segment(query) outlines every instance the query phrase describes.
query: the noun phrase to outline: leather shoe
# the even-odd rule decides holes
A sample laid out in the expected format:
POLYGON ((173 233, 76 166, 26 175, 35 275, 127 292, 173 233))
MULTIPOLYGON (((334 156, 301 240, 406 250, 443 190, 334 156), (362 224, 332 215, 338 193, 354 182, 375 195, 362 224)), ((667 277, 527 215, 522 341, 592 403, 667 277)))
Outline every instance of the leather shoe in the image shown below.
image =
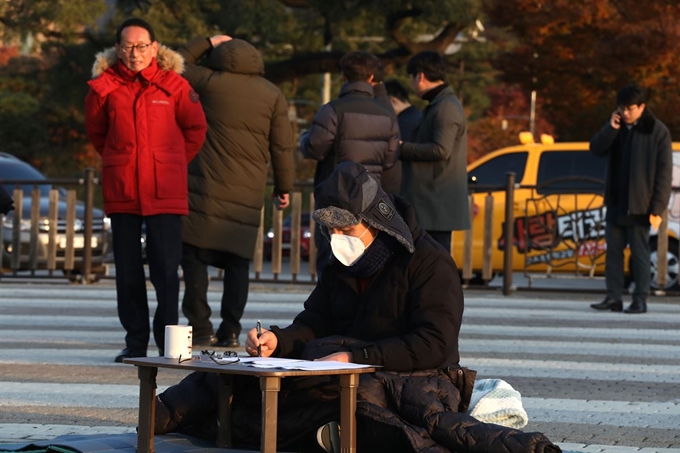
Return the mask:
POLYGON ((602 302, 590 305, 591 308, 598 310, 608 310, 616 312, 619 312, 623 310, 623 304, 621 300, 617 300, 611 299, 607 297, 602 302))
POLYGON ((646 313, 647 309, 646 302, 637 301, 633 301, 624 311, 624 313, 633 314, 646 313))
POLYGON ((232 333, 223 337, 219 336, 217 338, 217 342, 213 344, 216 346, 231 348, 236 348, 240 347, 240 343, 237 334, 232 333))
POLYGON ((114 360, 115 363, 122 363, 123 359, 130 358, 145 357, 147 356, 146 351, 139 351, 133 350, 129 348, 126 348, 121 351, 117 355, 114 360))
POLYGON ((209 335, 205 336, 195 337, 192 340, 192 345, 195 346, 210 346, 214 345, 217 341, 217 338, 213 335, 209 335))

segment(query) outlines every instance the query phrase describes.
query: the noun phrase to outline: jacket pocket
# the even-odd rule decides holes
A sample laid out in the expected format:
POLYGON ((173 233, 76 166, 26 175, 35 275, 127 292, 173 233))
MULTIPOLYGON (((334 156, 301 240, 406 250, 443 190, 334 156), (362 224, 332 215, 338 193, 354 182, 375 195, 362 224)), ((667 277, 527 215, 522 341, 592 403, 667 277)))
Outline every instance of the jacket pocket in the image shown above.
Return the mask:
POLYGON ((156 195, 160 199, 176 198, 187 199, 187 165, 185 155, 180 153, 164 152, 154 152, 155 170, 156 195))
POLYGON ((104 154, 102 157, 102 191, 105 202, 123 202, 135 200, 137 186, 136 181, 136 172, 134 168, 134 155, 130 154, 104 154))

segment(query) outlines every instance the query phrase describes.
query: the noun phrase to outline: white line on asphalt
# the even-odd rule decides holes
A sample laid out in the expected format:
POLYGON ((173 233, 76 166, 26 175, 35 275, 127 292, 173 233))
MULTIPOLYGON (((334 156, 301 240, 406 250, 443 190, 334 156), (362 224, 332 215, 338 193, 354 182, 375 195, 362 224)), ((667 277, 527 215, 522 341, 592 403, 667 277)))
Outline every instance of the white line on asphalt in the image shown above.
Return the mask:
POLYGON ((549 337, 553 338, 562 337, 585 339, 604 338, 609 339, 616 338, 625 339, 627 343, 636 340, 673 341, 680 342, 680 332, 677 328, 665 329, 619 328, 563 327, 518 326, 506 325, 492 325, 463 323, 461 327, 461 337, 467 334, 501 337, 515 336, 522 337, 549 337))
POLYGON ((490 340, 461 338, 459 342, 459 348, 462 354, 505 353, 516 353, 520 350, 522 354, 553 354, 558 357, 565 354, 616 357, 638 357, 664 359, 680 359, 680 349, 677 345, 663 344, 616 343, 604 342, 570 341, 546 341, 536 340, 498 339, 490 340))
POLYGON ((477 378, 496 378, 504 376, 518 378, 522 377, 541 378, 579 379, 611 381, 627 381, 665 383, 680 383, 680 366, 654 364, 650 365, 606 363, 532 360, 502 359, 496 359, 469 357, 461 354, 461 365, 466 366, 478 372, 477 378))
MULTIPOLYGON (((643 350, 650 345, 636 345, 631 341, 659 341, 680 343, 680 330, 676 329, 661 330, 628 328, 553 327, 502 326, 502 329, 495 325, 473 324, 463 324, 461 331, 461 344, 473 345, 467 349, 473 351, 485 341, 498 342, 500 349, 505 344, 516 340, 509 340, 505 337, 554 338, 558 337, 588 340, 620 338, 625 338, 631 348, 643 350), (481 340, 466 338, 467 335, 480 335, 499 338, 492 340, 481 340)), ((122 341, 123 331, 117 317, 80 317, 77 324, 79 328, 97 327, 98 331, 84 330, 73 330, 73 324, 69 324, 61 319, 55 324, 56 317, 49 317, 50 324, 41 324, 32 316, 20 316, 0 322, 0 342, 35 341, 48 341, 55 344, 78 345, 85 343, 98 344, 122 341), (29 327, 32 329, 16 329, 17 326, 29 327), (90 324, 88 320, 93 318, 97 322, 90 324)), ((292 322, 294 314, 290 318, 268 319, 266 324, 285 326, 292 322)), ((241 321, 245 331, 249 326, 254 326, 258 318, 254 317, 244 317, 241 321)), ((542 342, 529 339, 516 341, 525 341, 527 345, 538 345, 542 342)), ((590 342, 600 348, 614 343, 601 343, 592 341, 590 342)), ((652 350, 644 355, 650 357, 655 356, 656 352, 652 350)), ((580 351, 565 349, 567 353, 585 353, 580 351)), ((566 342, 552 342, 556 347, 566 342)), ((186 324, 187 320, 182 318, 179 323, 186 324)), ((250 314, 247 306, 246 315, 250 314)), ((575 342, 579 345, 588 344, 575 342)), ((664 345, 660 350, 666 350, 664 345)))
MULTIPOLYGON (((34 383, 2 382, 3 391, 0 400, 0 406, 5 407, 39 406, 58 407, 120 408, 136 408, 139 402, 139 385, 94 384, 34 383)), ((159 387, 158 393, 162 392, 166 387, 159 387)))
POLYGON ((674 448, 644 448, 620 446, 598 445, 596 444, 588 445, 573 443, 555 443, 562 448, 563 453, 571 453, 569 452, 578 453, 680 453, 680 449, 674 448))

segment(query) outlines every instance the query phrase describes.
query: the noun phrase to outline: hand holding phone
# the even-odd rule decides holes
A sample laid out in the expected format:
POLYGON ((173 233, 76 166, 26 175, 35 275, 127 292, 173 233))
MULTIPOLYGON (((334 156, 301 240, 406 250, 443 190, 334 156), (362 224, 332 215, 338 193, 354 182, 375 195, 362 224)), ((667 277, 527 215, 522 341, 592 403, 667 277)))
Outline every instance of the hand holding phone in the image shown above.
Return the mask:
POLYGON ((611 126, 615 129, 619 129, 620 127, 621 120, 621 116, 618 110, 617 110, 612 113, 612 115, 610 121, 611 126))

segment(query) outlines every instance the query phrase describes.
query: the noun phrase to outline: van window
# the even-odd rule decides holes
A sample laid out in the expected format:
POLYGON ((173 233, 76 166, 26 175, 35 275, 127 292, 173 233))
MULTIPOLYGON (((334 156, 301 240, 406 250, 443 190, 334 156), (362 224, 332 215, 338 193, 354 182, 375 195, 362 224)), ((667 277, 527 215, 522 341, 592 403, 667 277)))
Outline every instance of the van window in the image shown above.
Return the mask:
POLYGON ((537 176, 538 193, 543 194, 583 189, 593 193, 603 193, 607 159, 597 157, 588 151, 550 151, 541 153, 537 176), (541 187, 543 183, 562 178, 588 178, 602 181, 599 183, 575 179, 571 181, 562 181, 541 187))
POLYGON ((499 186, 505 186, 506 172, 515 172, 515 182, 520 182, 523 178, 525 170, 528 152, 525 151, 503 154, 492 159, 480 165, 469 172, 468 177, 469 182, 471 182, 482 185, 499 186))

